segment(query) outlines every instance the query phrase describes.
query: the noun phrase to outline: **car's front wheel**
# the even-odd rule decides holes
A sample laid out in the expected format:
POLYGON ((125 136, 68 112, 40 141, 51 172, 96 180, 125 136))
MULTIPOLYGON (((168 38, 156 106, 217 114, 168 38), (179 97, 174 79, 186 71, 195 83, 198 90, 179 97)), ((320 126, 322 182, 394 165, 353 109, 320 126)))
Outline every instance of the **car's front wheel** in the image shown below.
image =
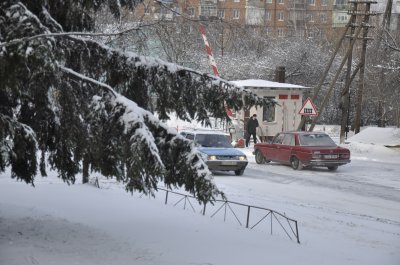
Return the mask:
POLYGON ((291 165, 293 169, 297 170, 301 170, 303 167, 302 163, 300 161, 297 157, 293 156, 291 159, 291 165))
POLYGON ((236 176, 242 176, 244 172, 245 169, 239 169, 234 171, 236 176))
POLYGON ((255 153, 255 160, 257 164, 263 164, 265 163, 265 159, 261 151, 260 150, 256 150, 255 153))

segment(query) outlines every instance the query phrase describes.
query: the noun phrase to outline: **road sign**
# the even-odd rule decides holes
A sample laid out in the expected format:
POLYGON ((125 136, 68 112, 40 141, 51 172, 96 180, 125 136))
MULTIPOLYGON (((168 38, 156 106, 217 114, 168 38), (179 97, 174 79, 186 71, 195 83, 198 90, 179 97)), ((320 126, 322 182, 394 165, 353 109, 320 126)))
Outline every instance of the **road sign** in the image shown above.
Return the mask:
POLYGON ((306 100, 301 108, 298 113, 304 116, 318 116, 318 114, 316 108, 310 98, 306 98, 308 99, 306 100))

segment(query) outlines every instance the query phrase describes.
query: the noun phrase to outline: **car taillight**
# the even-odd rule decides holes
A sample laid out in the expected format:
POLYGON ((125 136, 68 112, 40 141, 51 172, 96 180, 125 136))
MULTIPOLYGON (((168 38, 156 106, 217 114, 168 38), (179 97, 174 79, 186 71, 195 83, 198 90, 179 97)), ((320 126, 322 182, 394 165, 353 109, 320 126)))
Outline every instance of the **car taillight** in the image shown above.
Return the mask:
POLYGON ((313 152, 312 154, 312 158, 315 159, 320 159, 322 156, 320 152, 313 152))
POLYGON ((345 159, 349 159, 350 158, 350 154, 346 153, 344 154, 340 154, 340 158, 345 159))

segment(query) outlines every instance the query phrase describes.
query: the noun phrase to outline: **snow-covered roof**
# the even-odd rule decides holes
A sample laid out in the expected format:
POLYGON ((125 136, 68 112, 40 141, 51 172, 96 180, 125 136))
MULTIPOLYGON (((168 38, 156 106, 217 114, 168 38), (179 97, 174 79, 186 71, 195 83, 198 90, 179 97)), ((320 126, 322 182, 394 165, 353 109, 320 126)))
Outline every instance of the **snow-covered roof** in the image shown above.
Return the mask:
POLYGON ((273 81, 257 79, 249 79, 245 80, 239 80, 231 81, 231 83, 235 84, 235 85, 244 87, 261 88, 277 88, 288 89, 292 88, 303 89, 307 89, 308 87, 286 83, 273 82, 273 81))

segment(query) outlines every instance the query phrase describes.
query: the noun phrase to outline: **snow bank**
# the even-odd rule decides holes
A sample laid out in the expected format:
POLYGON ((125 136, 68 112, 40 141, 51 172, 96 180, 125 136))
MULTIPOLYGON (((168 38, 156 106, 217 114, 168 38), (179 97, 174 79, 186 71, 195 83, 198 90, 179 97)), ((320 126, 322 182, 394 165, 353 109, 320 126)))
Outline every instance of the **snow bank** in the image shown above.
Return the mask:
POLYGON ((378 145, 389 146, 393 147, 396 146, 400 146, 400 128, 385 128, 371 127, 367 127, 357 134, 349 138, 346 142, 353 143, 360 143, 378 145))

